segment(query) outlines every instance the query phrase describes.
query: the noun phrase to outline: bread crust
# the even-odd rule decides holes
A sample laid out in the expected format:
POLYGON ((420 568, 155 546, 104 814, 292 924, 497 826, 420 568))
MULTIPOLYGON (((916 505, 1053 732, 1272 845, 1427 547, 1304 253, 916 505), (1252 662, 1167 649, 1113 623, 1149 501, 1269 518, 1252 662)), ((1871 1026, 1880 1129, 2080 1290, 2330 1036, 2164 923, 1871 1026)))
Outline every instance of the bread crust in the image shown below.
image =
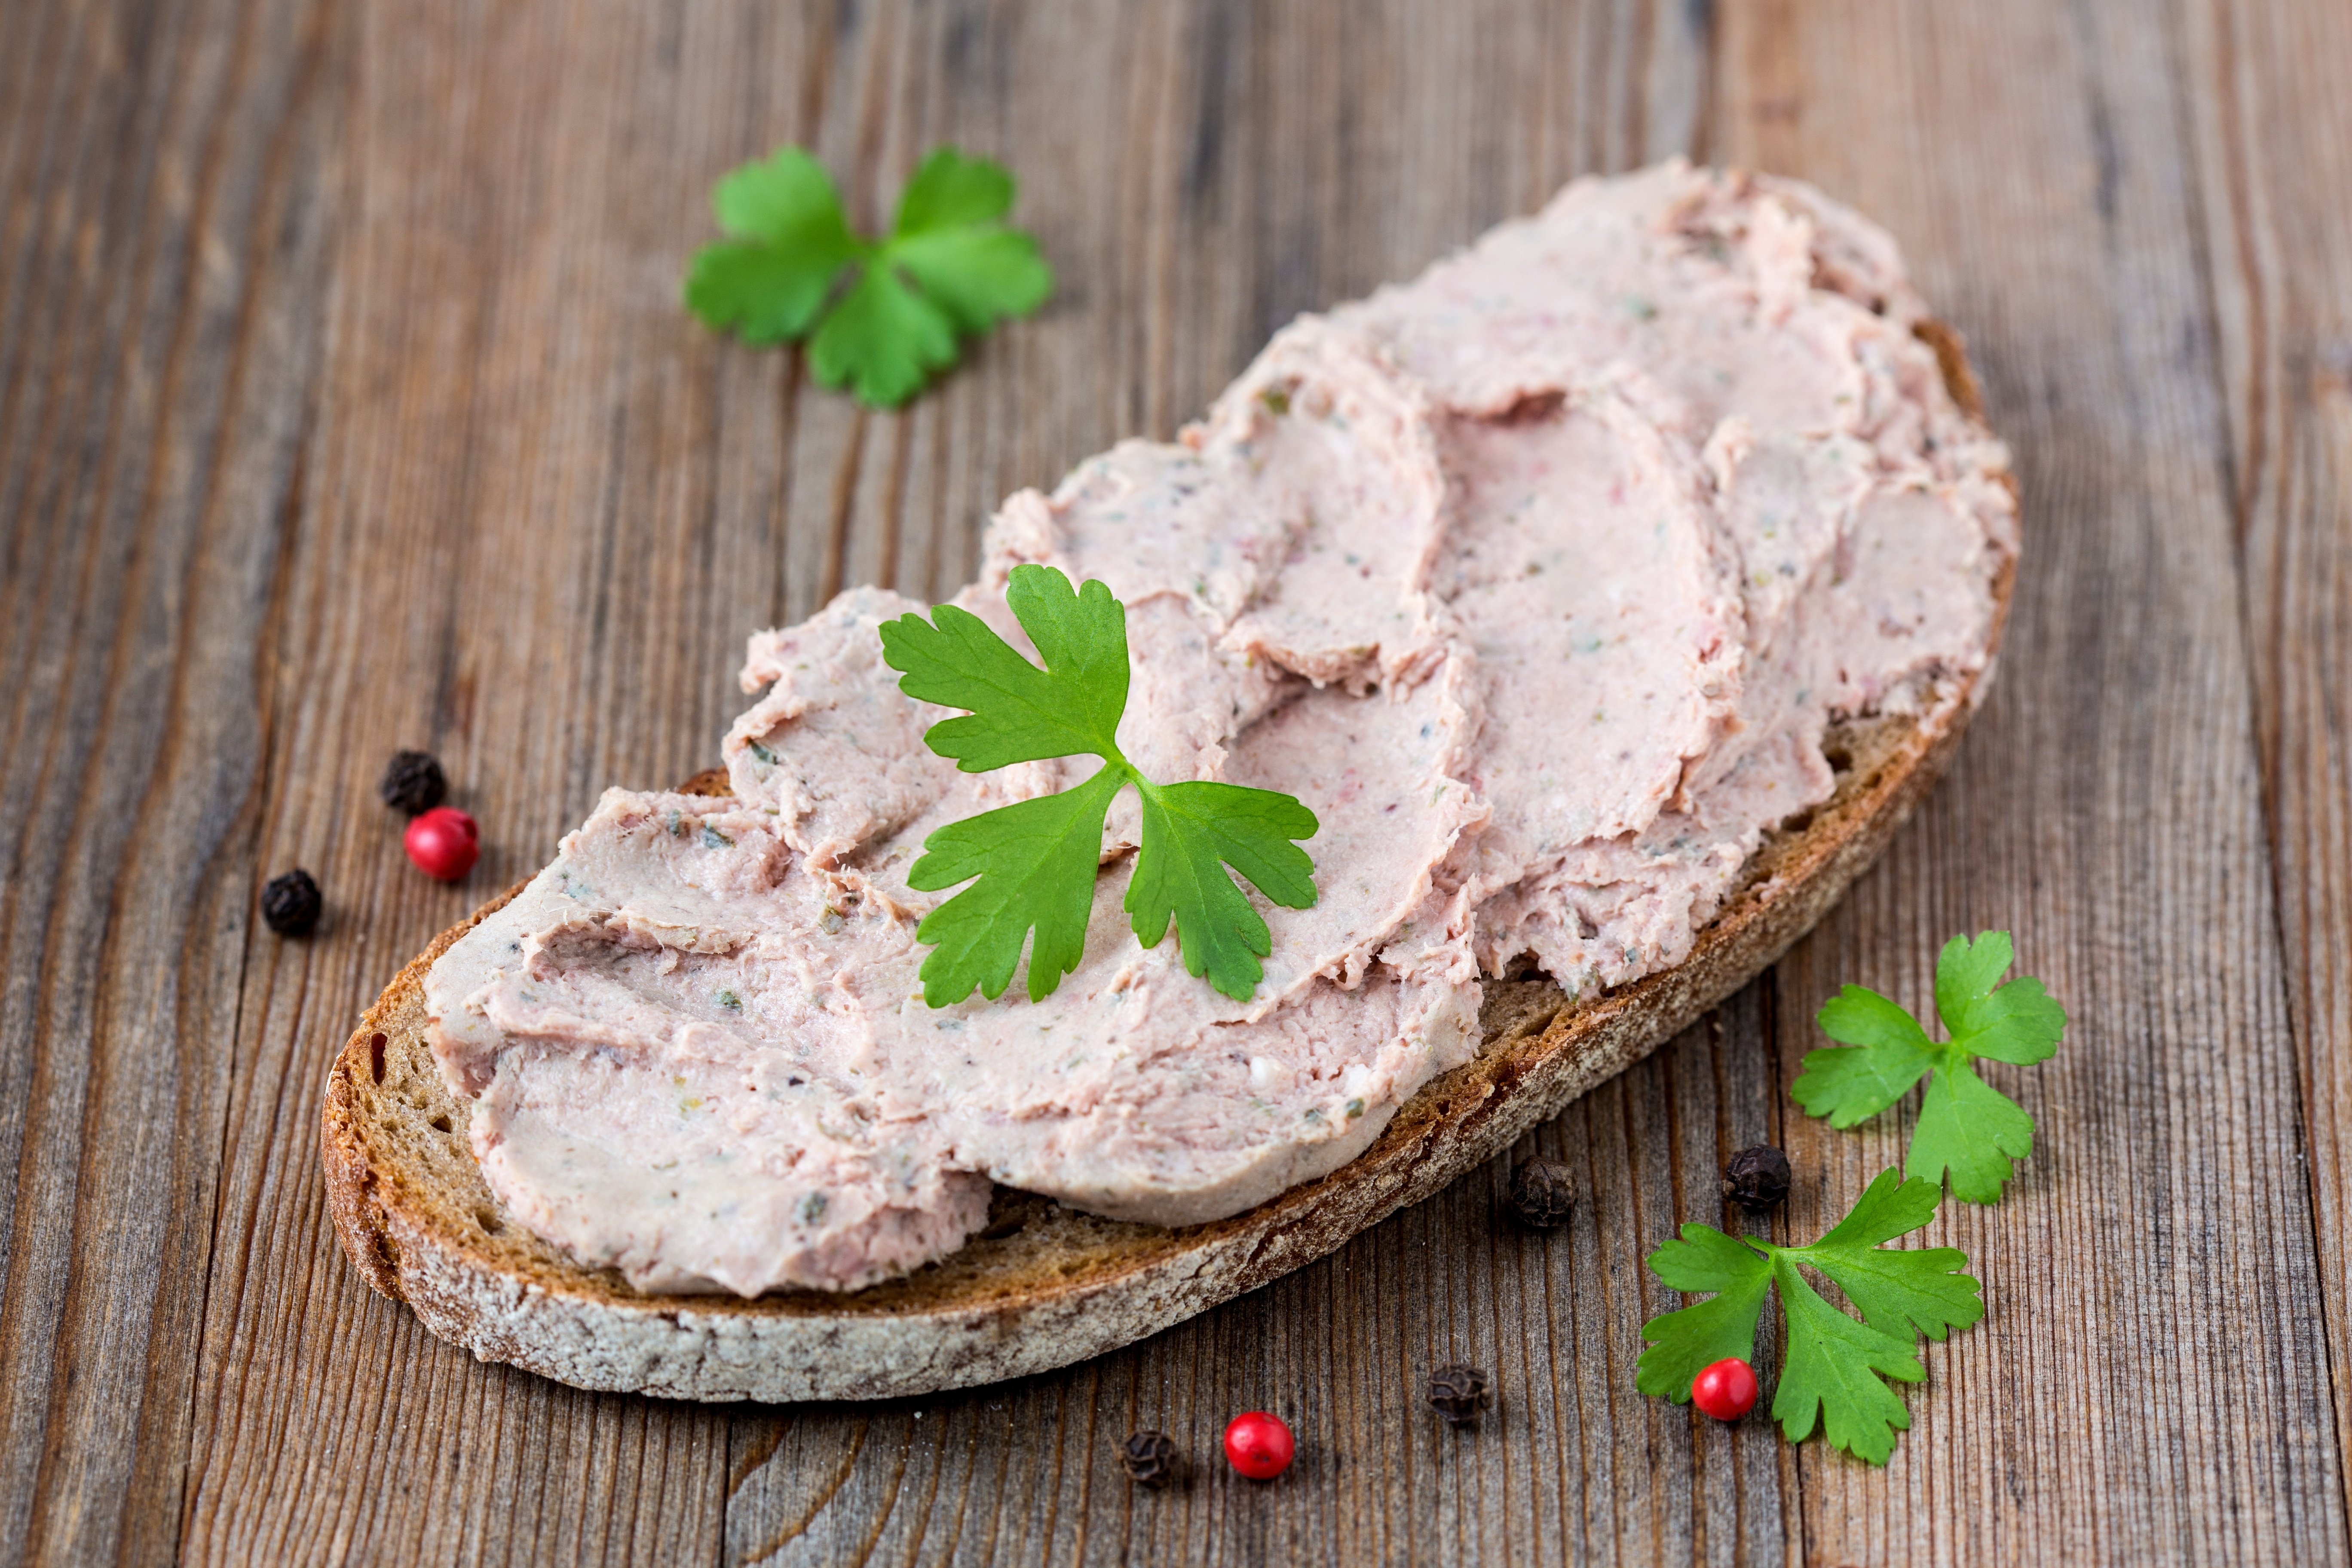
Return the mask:
MULTIPOLYGON (((1683 963, 1600 996, 1570 1003, 1549 980, 1489 982, 1480 1056, 1423 1087, 1352 1163, 1235 1216, 1174 1230, 1108 1221, 999 1188, 988 1229, 956 1254, 908 1277, 856 1292, 777 1291, 754 1299, 641 1294, 612 1270, 583 1268, 505 1216, 474 1163, 465 1130, 471 1107, 442 1080, 427 1043, 423 980, 443 950, 520 889, 510 888, 410 961, 365 1016, 329 1071, 320 1145, 334 1223, 344 1250, 372 1289, 409 1304, 430 1331, 484 1360, 508 1363, 578 1386, 708 1401, 885 1398, 979 1384, 1055 1368, 1135 1342, 1322 1257, 1399 1209, 1434 1194, 1656 1047, 1762 971, 1804 934, 1880 853, 1947 763, 1990 674, 1989 664, 1921 716, 1845 724, 1834 733, 1832 757, 1845 755, 1832 799, 1773 835, 1683 963)), ((1923 323, 1956 403, 1979 420, 1982 406, 1956 333, 1923 323)), ((1994 582, 1996 649, 2012 595, 2013 559, 1994 582)), ((697 793, 726 794, 725 775, 712 771, 683 786, 697 793)))

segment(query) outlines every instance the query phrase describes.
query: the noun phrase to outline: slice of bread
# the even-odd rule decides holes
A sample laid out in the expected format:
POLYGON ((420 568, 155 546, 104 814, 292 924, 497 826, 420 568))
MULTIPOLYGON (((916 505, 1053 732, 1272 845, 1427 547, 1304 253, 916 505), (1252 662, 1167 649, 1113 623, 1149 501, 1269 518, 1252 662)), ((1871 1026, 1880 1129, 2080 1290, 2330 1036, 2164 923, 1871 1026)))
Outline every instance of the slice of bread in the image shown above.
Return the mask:
MULTIPOLYGON (((986 1230, 955 1254, 910 1276, 848 1295, 784 1290, 756 1298, 643 1295, 611 1269, 585 1269, 507 1216, 481 1177, 466 1136, 471 1103, 448 1089, 429 1047, 423 982, 432 962, 462 933, 520 890, 510 889, 412 960, 368 1012, 331 1069, 320 1138, 333 1216, 344 1249, 371 1287, 410 1306, 434 1334, 475 1352, 583 1387, 705 1400, 887 1397, 982 1384, 1061 1366, 1138 1340, 1317 1259, 1398 1209, 1433 1194, 1691 1023, 1792 946, 1877 856, 1947 762, 1982 689, 1980 675, 1920 717, 1866 720, 1837 727, 1827 750, 1839 779, 1832 799, 1773 833, 1684 963, 1614 991, 1571 1002, 1547 979, 1489 981, 1477 1059, 1427 1084, 1353 1163, 1236 1216, 1177 1231, 1110 1221, 999 1187, 986 1230)), ((1923 325, 1957 403, 1978 418, 1981 404, 1956 335, 1923 325)), ((2011 595, 2013 564, 1996 582, 1995 647, 2011 595)), ((727 794, 726 774, 712 770, 682 787, 698 794, 727 794)))

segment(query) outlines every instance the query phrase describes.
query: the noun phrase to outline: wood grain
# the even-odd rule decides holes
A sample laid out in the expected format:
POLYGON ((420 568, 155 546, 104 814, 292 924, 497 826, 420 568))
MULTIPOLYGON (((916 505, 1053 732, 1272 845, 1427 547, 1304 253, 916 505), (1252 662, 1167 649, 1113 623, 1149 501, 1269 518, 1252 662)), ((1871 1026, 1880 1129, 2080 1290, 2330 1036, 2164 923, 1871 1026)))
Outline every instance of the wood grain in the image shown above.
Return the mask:
POLYGON ((2200 5, 2184 17, 2182 55, 2195 63, 2192 129, 2200 180, 2212 194, 2200 216, 2215 302, 2217 373, 2228 422, 2231 511, 2242 554, 2247 637, 2254 680, 2257 736, 2296 1047, 2328 1331, 2339 1469, 2352 1458, 2352 959, 2345 938, 2352 930, 2352 226, 2340 204, 2314 198, 2352 179, 2352 120, 2325 66, 2352 48, 2352 16, 2339 8, 2233 8, 2200 5))
MULTIPOLYGON (((1920 1003, 1941 934, 2000 924, 2074 1016, 2066 1051, 2039 1070, 1992 1072, 2041 1118, 2040 1154, 1998 1211, 1957 1208, 1937 1228, 1980 1264, 1991 1331, 1953 1343, 1885 1481, 1804 1455, 1808 1551, 1824 1560, 2258 1558, 2283 1548, 2332 1559, 2346 1551, 2311 1207, 2292 1094, 2295 1075, 2263 825, 2210 305, 2191 233, 2198 218, 2179 35, 2118 13, 2026 4, 1977 7, 1966 27, 1994 30, 2042 68, 1990 74, 1957 42, 1948 12, 1817 8, 1765 28, 1760 12, 1727 11, 1724 47, 1762 90, 1802 106, 1789 118, 1730 109, 1721 122, 1755 128, 1720 155, 1811 169, 1906 237, 1928 292, 1969 323, 1996 424, 2015 444, 2032 538, 1997 693, 1944 789, 1870 882, 1782 966, 1785 1030, 1810 1037, 1811 1009, 1846 975, 1875 974, 1920 1003), (1855 133, 1868 122, 1903 123, 1911 143, 1899 162, 1855 133), (2000 1412, 1999 1420, 1947 1426, 1958 1405, 2000 1412)), ((1856 1137, 1795 1128, 1791 1159, 1832 1174, 1818 1216, 1899 1151, 1900 1119, 1856 1137)))
POLYGON ((1759 0, 1297 4, 383 5, 378 0, 42 0, 10 14, 0 55, 0 1561, 607 1563, 2340 1561, 2347 1556, 2351 944, 2352 254, 2347 16, 2323 3, 1759 0), (1290 315, 1408 274, 1584 170, 1627 168, 1677 150, 1807 175, 1888 223, 1971 350, 2024 483, 2030 544, 2000 682, 1949 778, 1874 876, 1774 973, 1528 1141, 1577 1167, 1587 1198, 1549 1239, 1497 1223, 1502 1163, 1267 1289, 1068 1373, 921 1402, 724 1411, 583 1394, 454 1354, 361 1285, 334 1250, 313 1150, 322 1073, 345 1028, 404 958, 490 888, 532 869, 607 784, 657 784, 706 764, 729 715, 740 638, 867 579, 941 596, 966 578, 987 507, 1124 434, 1170 435, 1290 315), (1912 1428, 1884 1473, 1634 1394, 1640 1321, 1673 1303, 1638 1260, 1682 1218, 1723 1221, 1713 1173, 1742 1143, 1786 1142, 1801 1178, 1779 1232, 1810 1232, 1898 1154, 1908 1111, 1836 1134, 1788 1110, 1820 998, 1849 978, 1918 1002, 1943 935, 2005 925, 2076 1020, 2058 1059, 1994 1075, 2040 1118, 2040 1145, 2007 1203, 1937 1222, 1986 1280, 1988 1323, 1927 1352, 1912 1428), (813 145, 871 224, 920 151, 946 139, 1006 158, 1063 287, 904 413, 871 415, 809 386, 794 355, 740 352, 694 327, 675 297, 716 174, 786 140, 813 145), (433 747, 489 845, 470 889, 412 873, 372 786, 386 752, 433 747), (1213 1460, 1223 1418, 1258 1405, 1292 1419, 1304 1446, 1291 1476, 1259 1489, 1213 1460), (1418 1401, 1430 1365, 1462 1356, 1489 1368, 1501 1399, 1481 1431, 1449 1433, 1418 1401), (328 890, 321 933, 282 942, 252 919, 260 882, 299 862, 328 890), (1139 1424, 1175 1434, 1192 1470, 1165 1494, 1129 1488, 1110 1445, 1139 1424))

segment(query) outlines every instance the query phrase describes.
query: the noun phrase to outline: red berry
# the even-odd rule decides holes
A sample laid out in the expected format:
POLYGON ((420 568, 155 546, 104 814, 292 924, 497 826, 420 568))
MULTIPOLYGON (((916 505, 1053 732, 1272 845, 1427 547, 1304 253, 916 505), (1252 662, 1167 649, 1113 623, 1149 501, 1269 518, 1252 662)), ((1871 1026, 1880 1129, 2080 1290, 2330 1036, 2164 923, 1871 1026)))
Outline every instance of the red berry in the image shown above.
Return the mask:
POLYGON ((1745 1416, 1754 1406, 1759 1395, 1759 1384, 1751 1366, 1744 1360, 1736 1357, 1720 1360, 1701 1370, 1692 1384, 1692 1401, 1702 1413, 1717 1420, 1730 1422, 1745 1416))
POLYGON ((1242 1476, 1257 1480, 1268 1480, 1279 1475, 1289 1466, 1294 1455, 1294 1440, 1289 1428, 1276 1416, 1267 1412, 1250 1412, 1235 1416, 1224 1431, 1223 1445, 1228 1460, 1242 1476))
POLYGON ((404 847, 410 860, 429 876, 444 881, 455 881, 466 876, 478 858, 478 829, 471 816, 451 807, 440 806, 423 813, 413 819, 404 833, 404 847))

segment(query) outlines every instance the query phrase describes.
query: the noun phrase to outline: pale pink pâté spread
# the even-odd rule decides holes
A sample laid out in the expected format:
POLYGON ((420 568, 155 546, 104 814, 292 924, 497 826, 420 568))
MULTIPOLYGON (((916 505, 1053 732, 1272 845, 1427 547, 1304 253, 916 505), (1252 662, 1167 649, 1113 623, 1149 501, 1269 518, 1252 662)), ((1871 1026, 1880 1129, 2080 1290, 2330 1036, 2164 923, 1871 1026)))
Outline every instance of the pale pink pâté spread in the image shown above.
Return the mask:
POLYGON ((1015 494, 991 525, 981 579, 955 600, 1029 652, 1003 600, 1009 569, 1030 561, 1105 582, 1126 605, 1134 677, 1120 746, 1151 778, 1223 778, 1295 795, 1318 816, 1314 909, 1265 905, 1274 951, 1255 995, 1234 1003, 1183 972, 1176 941, 1139 948, 1120 909, 1134 830, 1132 795, 1112 815, 1085 960, 1049 999, 924 1005, 916 924, 941 899, 905 884, 926 835, 950 821, 1078 781, 1093 758, 964 775, 921 742, 946 711, 908 700, 881 659, 878 623, 925 606, 878 588, 846 592, 804 624, 751 637, 742 685, 762 695, 725 738, 733 799, 613 789, 524 892, 442 956, 426 984, 440 1064, 474 1106, 471 1142, 493 1192, 532 1231, 649 1290, 856 1289, 946 1255, 984 1224, 992 1180, 1110 1216, 1182 1225, 1234 1213, 1355 1156, 1423 1083, 1475 1052, 1482 977, 1538 966, 1572 994, 1622 984, 1684 959, 1769 829, 1832 792, 1821 739, 1832 718, 1901 711, 1937 722, 1989 657, 1996 577, 2017 546, 2005 451, 1949 399, 1892 239, 1804 184, 1671 165, 1583 182, 1408 284, 1290 326, 1176 444, 1122 442, 1044 494, 1015 494))

